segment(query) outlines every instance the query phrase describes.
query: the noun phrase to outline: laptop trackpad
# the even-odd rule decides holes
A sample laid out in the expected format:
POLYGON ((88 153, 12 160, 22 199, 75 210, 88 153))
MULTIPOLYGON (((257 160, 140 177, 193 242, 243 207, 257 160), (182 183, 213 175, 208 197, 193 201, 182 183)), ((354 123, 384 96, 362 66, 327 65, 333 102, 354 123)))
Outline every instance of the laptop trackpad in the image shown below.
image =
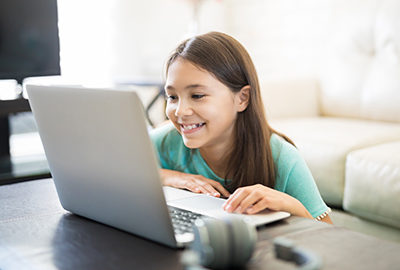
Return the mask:
POLYGON ((168 201, 168 205, 199 213, 204 214, 212 210, 218 210, 223 211, 222 206, 225 201, 225 199, 218 198, 202 194, 194 194, 194 196, 176 200, 170 201, 168 201))

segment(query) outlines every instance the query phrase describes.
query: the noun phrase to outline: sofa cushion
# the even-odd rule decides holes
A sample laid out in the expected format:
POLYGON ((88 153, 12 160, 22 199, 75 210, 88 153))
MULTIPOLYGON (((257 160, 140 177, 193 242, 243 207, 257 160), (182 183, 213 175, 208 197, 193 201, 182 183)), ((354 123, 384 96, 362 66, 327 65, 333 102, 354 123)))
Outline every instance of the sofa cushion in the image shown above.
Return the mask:
POLYGON ((332 39, 329 43, 329 51, 321 69, 321 92, 322 114, 326 116, 347 117, 353 117, 374 120, 400 122, 400 15, 400 1, 394 0, 384 0, 372 5, 359 5, 357 12, 353 12, 343 18, 332 35, 332 39))
POLYGON ((292 79, 290 80, 264 80, 261 84, 261 93, 264 106, 266 111, 267 117, 272 119, 277 118, 304 117, 313 117, 320 116, 320 104, 319 99, 320 93, 319 82, 315 79, 292 79))
POLYGON ((396 141, 400 139, 400 124, 341 118, 319 117, 312 118, 278 119, 270 121, 272 127, 293 139, 300 152, 305 159, 316 181, 318 187, 325 202, 332 206, 342 206, 344 186, 345 168, 345 162, 347 154, 355 150, 387 142, 396 141))
POLYGON ((357 215, 365 218, 400 228, 400 140, 397 142, 384 144, 351 152, 348 156, 346 163, 346 176, 343 205, 344 209, 357 215))

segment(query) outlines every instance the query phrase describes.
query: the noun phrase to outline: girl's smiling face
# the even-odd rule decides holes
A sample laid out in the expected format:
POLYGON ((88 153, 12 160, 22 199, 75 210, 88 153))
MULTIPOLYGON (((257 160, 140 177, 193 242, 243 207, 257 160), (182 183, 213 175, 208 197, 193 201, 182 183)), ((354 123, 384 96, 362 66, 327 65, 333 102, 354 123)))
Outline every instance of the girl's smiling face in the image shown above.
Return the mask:
POLYGON ((225 147, 230 147, 232 140, 235 122, 238 112, 243 110, 241 105, 239 96, 218 80, 210 73, 181 58, 177 58, 169 67, 165 89, 167 97, 167 102, 166 113, 168 117, 182 136, 185 145, 189 148, 201 148, 205 149, 216 146, 223 151, 225 147))

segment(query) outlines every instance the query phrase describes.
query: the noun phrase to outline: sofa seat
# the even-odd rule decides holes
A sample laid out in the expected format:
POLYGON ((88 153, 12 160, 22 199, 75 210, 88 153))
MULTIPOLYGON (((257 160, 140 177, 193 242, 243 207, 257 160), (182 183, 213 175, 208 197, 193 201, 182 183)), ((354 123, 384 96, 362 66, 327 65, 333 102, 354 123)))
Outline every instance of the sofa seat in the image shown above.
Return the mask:
POLYGON ((400 228, 400 141, 388 143, 354 151, 348 154, 346 165, 346 180, 344 194, 343 208, 347 211, 367 219, 400 228))
MULTIPOLYGON (((345 168, 346 158, 349 153, 364 148, 374 146, 384 143, 398 141, 400 137, 400 124, 394 123, 346 118, 330 117, 306 117, 304 118, 281 118, 270 121, 272 127, 278 131, 283 133, 293 139, 300 152, 305 159, 315 179, 321 194, 326 203, 331 206, 342 207, 345 181, 345 168)), ((353 207, 353 196, 347 205, 352 209, 360 209, 360 206, 353 207)), ((384 198, 383 192, 381 196, 375 198, 374 201, 384 198)), ((369 179, 375 178, 375 174, 369 177, 369 179)))

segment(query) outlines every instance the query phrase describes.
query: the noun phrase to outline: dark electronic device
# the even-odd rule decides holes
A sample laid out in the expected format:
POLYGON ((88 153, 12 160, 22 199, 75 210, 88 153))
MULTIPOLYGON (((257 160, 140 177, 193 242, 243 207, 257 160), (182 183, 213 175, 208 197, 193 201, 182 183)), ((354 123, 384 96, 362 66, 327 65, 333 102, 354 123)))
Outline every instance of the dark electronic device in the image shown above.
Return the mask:
POLYGON ((16 79, 20 84, 25 77, 51 75, 60 75, 59 41, 58 28, 57 0, 0 0, 0 79, 16 79))

